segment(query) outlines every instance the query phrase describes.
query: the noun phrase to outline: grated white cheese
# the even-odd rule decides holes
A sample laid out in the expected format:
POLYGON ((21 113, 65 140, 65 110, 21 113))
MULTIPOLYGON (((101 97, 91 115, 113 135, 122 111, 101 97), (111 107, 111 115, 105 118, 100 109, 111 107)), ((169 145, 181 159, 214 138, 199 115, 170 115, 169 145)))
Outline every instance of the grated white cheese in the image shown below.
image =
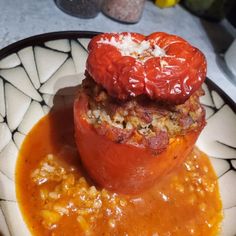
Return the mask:
POLYGON ((164 60, 160 60, 160 64, 161 68, 162 69, 167 66, 168 66, 168 63, 164 60))
POLYGON ((116 40, 115 37, 111 37, 111 39, 110 40, 106 39, 101 39, 101 40, 97 42, 103 44, 108 44, 114 46, 121 52, 122 56, 130 56, 135 58, 141 62, 144 62, 149 59, 153 57, 161 57, 166 55, 165 50, 161 48, 157 45, 156 44, 154 48, 152 48, 149 41, 144 40, 140 43, 135 42, 130 34, 127 34, 129 35, 119 37, 119 41, 116 40))
POLYGON ((137 83, 141 82, 140 81, 131 77, 130 79, 129 77, 129 82, 132 84, 137 83))
POLYGON ((156 45, 155 46, 155 47, 153 51, 153 55, 156 57, 161 57, 166 55, 165 52, 165 50, 156 45))

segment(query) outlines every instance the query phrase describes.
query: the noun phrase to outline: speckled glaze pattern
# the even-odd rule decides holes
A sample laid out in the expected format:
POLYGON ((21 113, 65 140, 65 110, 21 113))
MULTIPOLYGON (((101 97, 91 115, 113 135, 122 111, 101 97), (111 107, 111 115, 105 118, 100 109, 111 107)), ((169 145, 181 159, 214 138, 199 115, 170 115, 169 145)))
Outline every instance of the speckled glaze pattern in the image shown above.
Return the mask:
MULTIPOLYGON (((7 236, 30 235, 21 215, 18 205, 16 197, 14 177, 16 160, 18 155, 18 151, 26 135, 37 122, 41 118, 48 113, 53 104, 54 95, 58 96, 58 106, 66 106, 73 102, 73 95, 66 88, 72 88, 80 84, 84 76, 85 65, 87 56, 87 46, 91 37, 96 33, 88 32, 60 32, 36 36, 16 43, 5 48, 0 51, 0 235, 7 236)), ((218 176, 224 211, 224 219, 222 225, 222 236, 232 236, 236 235, 236 157, 236 105, 224 92, 208 79, 204 85, 205 96, 200 99, 206 110, 207 124, 200 137, 197 143, 198 147, 208 154, 218 176)))

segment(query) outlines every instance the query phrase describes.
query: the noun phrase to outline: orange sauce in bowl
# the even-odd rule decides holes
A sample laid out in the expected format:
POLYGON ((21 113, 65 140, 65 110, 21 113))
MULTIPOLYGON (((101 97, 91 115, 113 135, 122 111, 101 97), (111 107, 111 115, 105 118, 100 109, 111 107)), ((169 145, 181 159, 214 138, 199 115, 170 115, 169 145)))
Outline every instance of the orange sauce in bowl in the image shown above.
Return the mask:
POLYGON ((73 116, 72 110, 68 109, 51 113, 38 122, 26 138, 21 148, 16 167, 16 185, 18 202, 25 221, 33 235, 98 235, 161 236, 218 235, 222 218, 222 207, 216 175, 207 156, 196 148, 192 152, 181 166, 152 187, 144 192, 134 195, 125 195, 110 192, 104 189, 100 189, 93 184, 86 175, 81 165, 74 141, 73 116))

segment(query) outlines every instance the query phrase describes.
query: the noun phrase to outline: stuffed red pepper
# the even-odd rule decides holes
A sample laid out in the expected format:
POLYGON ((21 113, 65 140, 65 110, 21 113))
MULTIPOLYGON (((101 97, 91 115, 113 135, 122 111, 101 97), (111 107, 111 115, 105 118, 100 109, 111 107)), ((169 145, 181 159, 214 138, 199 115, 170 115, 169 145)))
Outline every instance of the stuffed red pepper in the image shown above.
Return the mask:
POLYGON ((163 177, 185 160, 186 156, 190 153, 205 123, 205 112, 199 101, 199 97, 204 94, 201 86, 206 76, 206 62, 203 54, 184 40, 179 37, 162 33, 155 33, 146 37, 140 34, 132 33, 125 33, 115 34, 111 33, 98 35, 92 39, 89 45, 89 54, 87 62, 86 77, 79 89, 74 104, 74 114, 76 143, 84 166, 93 180, 101 186, 116 191, 126 193, 136 193, 150 187, 154 182, 163 177))

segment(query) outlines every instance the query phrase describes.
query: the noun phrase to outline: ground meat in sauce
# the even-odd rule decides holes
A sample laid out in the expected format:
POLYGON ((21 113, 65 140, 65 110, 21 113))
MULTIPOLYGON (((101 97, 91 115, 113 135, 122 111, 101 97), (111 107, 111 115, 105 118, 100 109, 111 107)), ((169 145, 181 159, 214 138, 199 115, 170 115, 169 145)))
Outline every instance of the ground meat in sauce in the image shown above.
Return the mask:
POLYGON ((162 104, 143 96, 133 98, 124 102, 121 102, 109 96, 105 90, 97 84, 88 76, 83 82, 79 90, 79 93, 84 94, 88 97, 88 105, 87 120, 95 129, 100 135, 105 136, 116 142, 142 146, 151 148, 158 152, 163 151, 171 141, 171 139, 179 135, 183 135, 191 131, 197 131, 203 127, 205 123, 205 111, 199 101, 199 97, 205 94, 201 88, 193 94, 184 104, 178 105, 172 105, 162 104))

